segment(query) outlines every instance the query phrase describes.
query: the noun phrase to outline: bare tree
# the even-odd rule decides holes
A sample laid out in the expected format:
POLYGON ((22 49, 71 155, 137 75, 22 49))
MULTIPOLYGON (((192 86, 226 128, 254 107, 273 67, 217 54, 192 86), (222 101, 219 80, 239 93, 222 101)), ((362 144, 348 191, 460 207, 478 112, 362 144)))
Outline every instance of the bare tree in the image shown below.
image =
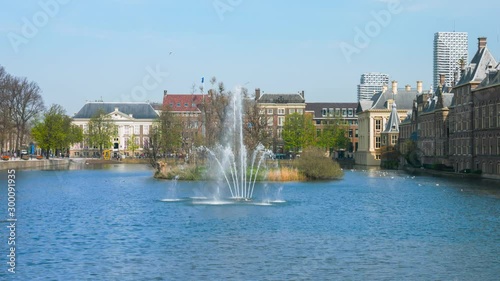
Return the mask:
POLYGON ((248 95, 248 91, 246 88, 242 88, 242 94, 244 98, 244 112, 245 116, 244 137, 244 141, 247 148, 251 150, 255 149, 259 143, 260 143, 267 147, 270 145, 270 138, 268 130, 267 122, 266 118, 261 115, 259 106, 256 100, 248 95))
POLYGON ((11 122, 10 113, 10 107, 9 96, 7 90, 7 82, 10 78, 3 67, 0 64, 0 148, 3 152, 6 142, 10 133, 11 122))
POLYGON ((205 138, 206 146, 213 147, 222 140, 223 133, 226 116, 226 111, 229 100, 230 92, 226 92, 223 82, 219 82, 216 89, 215 86, 217 81, 214 76, 210 81, 212 88, 208 92, 208 97, 204 100, 202 108, 203 116, 204 116, 203 125, 205 128, 205 138))
POLYGON ((41 90, 36 82, 31 82, 24 78, 11 77, 7 83, 7 91, 9 96, 11 112, 11 117, 16 130, 15 150, 20 149, 22 144, 26 141, 26 137, 30 130, 28 127, 30 121, 38 115, 42 113, 45 109, 43 100, 40 94, 41 90))

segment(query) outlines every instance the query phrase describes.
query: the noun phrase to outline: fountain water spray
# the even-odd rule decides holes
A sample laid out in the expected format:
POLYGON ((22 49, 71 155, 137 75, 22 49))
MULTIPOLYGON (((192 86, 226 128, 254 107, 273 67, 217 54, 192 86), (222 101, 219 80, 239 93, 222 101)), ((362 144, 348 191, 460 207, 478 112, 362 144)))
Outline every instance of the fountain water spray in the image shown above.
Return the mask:
POLYGON ((244 143, 243 127, 244 125, 243 100, 241 88, 237 88, 235 92, 231 97, 230 108, 228 111, 229 117, 226 119, 231 123, 227 125, 228 130, 225 134, 225 143, 220 144, 214 150, 204 147, 200 149, 207 151, 211 157, 215 161, 230 192, 233 199, 242 200, 250 200, 253 196, 255 185, 259 171, 266 157, 272 156, 272 151, 265 149, 261 143, 254 150, 251 158, 249 162, 247 149, 244 143))

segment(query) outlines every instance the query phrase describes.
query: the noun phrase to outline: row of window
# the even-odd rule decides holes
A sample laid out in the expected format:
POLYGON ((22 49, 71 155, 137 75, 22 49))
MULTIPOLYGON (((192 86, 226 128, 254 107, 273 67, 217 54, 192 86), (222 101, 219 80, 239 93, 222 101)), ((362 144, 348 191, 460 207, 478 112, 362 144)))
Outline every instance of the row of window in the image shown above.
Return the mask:
POLYGON ((321 113, 322 117, 354 117, 355 115, 355 109, 351 108, 345 109, 347 108, 322 108, 321 113))
MULTIPOLYGON (((265 114, 269 115, 273 115, 275 111, 274 110, 276 109, 270 108, 266 108, 268 109, 261 108, 259 114, 263 115, 265 114)), ((288 108, 288 114, 295 114, 293 113, 303 114, 303 109, 301 108, 288 108)), ((277 115, 285 115, 286 113, 286 112, 285 108, 277 108, 276 111, 277 115)))
MULTIPOLYGON (((148 135, 149 133, 149 129, 150 125, 124 125, 118 127, 118 134, 121 135, 128 135, 133 134, 138 135, 140 134, 141 126, 142 128, 142 134, 144 135, 148 135)), ((88 124, 84 124, 82 129, 83 129, 84 134, 88 132, 88 124)))
MULTIPOLYGON (((176 105, 177 108, 182 107, 182 106, 181 102, 177 102, 176 105)), ((174 108, 174 103, 172 102, 169 103, 170 108, 174 108)), ((184 103, 184 107, 186 108, 189 107, 189 103, 184 103)), ((191 106, 192 107, 196 107, 196 103, 192 103, 191 106)))

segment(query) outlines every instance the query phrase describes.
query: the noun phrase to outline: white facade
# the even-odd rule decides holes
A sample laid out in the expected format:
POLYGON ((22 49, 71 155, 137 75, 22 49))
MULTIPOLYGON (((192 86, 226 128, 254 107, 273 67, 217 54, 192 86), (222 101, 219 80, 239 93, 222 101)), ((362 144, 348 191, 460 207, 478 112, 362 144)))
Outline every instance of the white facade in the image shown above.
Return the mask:
MULTIPOLYGON (((433 61, 433 86, 435 90, 439 85, 440 80, 439 75, 444 73, 446 78, 445 85, 451 87, 454 79, 454 73, 457 72, 460 76, 460 62, 461 58, 466 64, 468 60, 468 32, 438 32, 434 34, 433 61)), ((458 79, 460 79, 459 75, 458 79)))
POLYGON ((357 94, 358 100, 370 100, 374 94, 383 91, 383 85, 388 85, 389 81, 389 75, 387 74, 372 72, 362 74, 360 79, 360 83, 357 88, 357 94))
MULTIPOLYGON (((119 107, 115 107, 114 110, 107 114, 106 117, 110 118, 117 127, 117 135, 112 137, 111 141, 112 145, 109 147, 105 147, 104 150, 111 150, 116 155, 135 156, 139 156, 149 147, 149 133, 156 118, 135 118, 133 114, 127 114, 120 111, 119 107), (130 148, 130 142, 133 141, 137 144, 137 148, 132 152, 130 148)), ((70 157, 98 157, 100 152, 98 148, 89 146, 84 140, 83 142, 75 144, 70 148, 70 157)), ((72 123, 82 128, 84 135, 88 132, 88 124, 91 119, 87 117, 83 118, 74 118, 72 123)))

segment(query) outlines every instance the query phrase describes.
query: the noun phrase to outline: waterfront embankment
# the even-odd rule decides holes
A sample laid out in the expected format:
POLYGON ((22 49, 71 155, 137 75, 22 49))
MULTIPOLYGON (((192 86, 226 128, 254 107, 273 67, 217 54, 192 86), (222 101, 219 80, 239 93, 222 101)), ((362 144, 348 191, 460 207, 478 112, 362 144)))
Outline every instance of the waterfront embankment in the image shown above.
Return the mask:
POLYGON ((62 159, 56 159, 42 159, 41 160, 35 159, 24 160, 20 159, 16 160, 11 159, 7 161, 0 161, 0 170, 17 169, 46 169, 58 167, 67 167, 71 160, 66 158, 62 159))

